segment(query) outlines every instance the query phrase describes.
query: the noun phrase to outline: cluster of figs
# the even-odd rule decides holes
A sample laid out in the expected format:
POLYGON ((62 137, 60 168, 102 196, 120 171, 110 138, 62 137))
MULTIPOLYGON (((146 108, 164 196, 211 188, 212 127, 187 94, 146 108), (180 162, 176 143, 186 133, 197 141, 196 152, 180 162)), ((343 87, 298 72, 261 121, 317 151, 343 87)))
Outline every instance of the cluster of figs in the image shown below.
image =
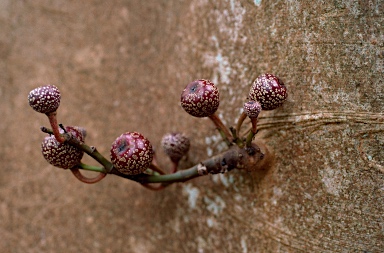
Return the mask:
MULTIPOLYGON (((256 132, 257 119, 261 110, 272 110, 282 105, 287 98, 287 88, 279 78, 272 74, 262 74, 253 83, 247 99, 243 106, 243 112, 240 117, 237 129, 230 131, 226 128, 216 114, 220 101, 219 89, 211 81, 202 79, 193 81, 186 86, 181 94, 181 107, 192 116, 200 118, 209 117, 215 124, 229 145, 245 145, 246 138, 240 139, 236 134, 245 118, 250 118, 252 123, 251 134, 252 138, 256 132)), ((41 145, 42 154, 51 165, 64 169, 75 169, 81 162, 84 152, 78 145, 72 145, 63 135, 69 136, 80 144, 85 142, 86 132, 84 128, 73 126, 64 126, 57 123, 56 115, 60 104, 61 94, 58 88, 53 85, 46 85, 34 89, 29 93, 28 98, 29 105, 36 111, 47 115, 52 129, 49 135, 45 137, 41 145)), ((138 175, 146 172, 154 162, 154 150, 149 140, 139 132, 127 132, 122 134, 113 141, 110 150, 110 162, 119 173, 126 175, 138 175)), ((186 134, 174 132, 164 135, 161 141, 162 148, 174 165, 172 173, 176 172, 178 163, 186 154, 190 147, 190 142, 186 134)))

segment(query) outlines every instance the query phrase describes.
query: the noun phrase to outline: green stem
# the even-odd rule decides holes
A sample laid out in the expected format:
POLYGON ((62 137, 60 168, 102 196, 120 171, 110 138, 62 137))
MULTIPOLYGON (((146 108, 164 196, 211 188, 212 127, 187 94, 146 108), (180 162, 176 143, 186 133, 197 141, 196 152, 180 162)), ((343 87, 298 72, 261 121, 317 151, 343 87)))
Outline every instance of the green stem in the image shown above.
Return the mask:
POLYGON ((143 184, 152 183, 169 183, 184 182, 189 180, 200 176, 197 169, 197 165, 187 170, 182 170, 172 174, 160 175, 143 175, 143 174, 133 177, 128 177, 131 179, 137 182, 139 182, 143 184))
MULTIPOLYGON (((200 176, 197 169, 199 165, 197 165, 189 169, 180 171, 172 174, 158 175, 152 175, 142 174, 135 176, 131 176, 120 173, 116 171, 113 171, 112 174, 138 182, 145 184, 150 183, 166 183, 181 182, 200 176)), ((81 169, 95 172, 106 173, 106 171, 104 168, 80 163, 78 166, 79 169, 81 169)))
POLYGON ((233 141, 235 144, 241 148, 243 148, 244 144, 243 138, 239 138, 238 133, 237 133, 235 128, 231 127, 230 129, 234 138, 233 141))
POLYGON ((253 138, 254 140, 255 133, 251 131, 250 131, 247 136, 246 139, 246 147, 250 147, 252 144, 253 138))
POLYGON ((219 117, 215 113, 210 116, 209 117, 213 123, 214 123, 221 135, 223 139, 226 143, 229 146, 227 147, 231 146, 232 140, 233 142, 233 137, 228 129, 223 123, 219 117))
POLYGON ((248 135, 246 139, 246 146, 249 147, 253 144, 252 143, 253 139, 257 132, 257 118, 251 118, 252 127, 251 130, 248 135))
POLYGON ((90 171, 103 173, 107 173, 107 172, 103 167, 99 167, 85 164, 81 163, 78 166, 79 169, 81 169, 90 171))
POLYGON ((255 136, 257 132, 257 118, 251 118, 252 127, 250 132, 249 132, 246 140, 245 141, 245 145, 248 147, 250 147, 252 144, 253 139, 255 136))
POLYGON ((254 161, 260 161, 256 153, 249 155, 245 149, 241 149, 237 146, 233 146, 225 152, 210 158, 188 169, 179 171, 171 174, 161 175, 149 175, 145 174, 133 175, 125 175, 121 173, 116 170, 112 170, 112 174, 138 182, 142 184, 155 183, 164 183, 169 184, 179 182, 183 182, 202 176, 210 174, 218 174, 227 172, 232 170, 236 168, 243 169, 253 165, 254 161), (252 155, 254 159, 249 159, 252 155), (252 161, 252 165, 250 165, 249 161, 252 161))
POLYGON ((109 173, 111 172, 113 168, 113 164, 108 160, 100 153, 99 153, 95 147, 90 147, 83 143, 80 143, 79 146, 82 150, 97 161, 102 165, 103 165, 107 173, 109 173))
POLYGON ((227 145, 228 147, 231 146, 231 141, 227 138, 226 134, 222 131, 223 130, 218 128, 218 130, 223 140, 227 145))

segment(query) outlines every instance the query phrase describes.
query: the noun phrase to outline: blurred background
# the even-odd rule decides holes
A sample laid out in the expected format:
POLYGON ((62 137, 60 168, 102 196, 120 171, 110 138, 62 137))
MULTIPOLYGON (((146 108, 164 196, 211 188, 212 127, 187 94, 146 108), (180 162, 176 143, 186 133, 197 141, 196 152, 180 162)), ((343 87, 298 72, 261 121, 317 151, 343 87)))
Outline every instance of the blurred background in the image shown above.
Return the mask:
MULTIPOLYGON (((0 252, 254 252, 380 252, 383 248, 384 153, 383 16, 384 2, 379 0, 360 1, 344 0, 333 1, 159 0, 70 1, 54 0, 18 1, 0 0, 0 139, 0 252), (47 84, 55 84, 63 94, 57 117, 62 124, 84 126, 88 133, 86 141, 108 157, 110 145, 118 135, 127 131, 139 131, 149 139, 156 149, 160 166, 170 168, 169 161, 159 148, 162 135, 173 131, 185 132, 192 140, 190 155, 181 165, 185 168, 224 150, 220 138, 209 120, 194 118, 186 114, 179 105, 180 92, 192 80, 203 78, 212 80, 220 89, 221 101, 218 113, 228 127, 234 125, 254 79, 264 72, 274 73, 284 81, 289 90, 288 101, 279 109, 261 114, 257 141, 267 144, 274 155, 274 165, 264 173, 233 171, 224 175, 209 176, 181 184, 173 185, 160 192, 152 192, 133 182, 110 175, 98 184, 85 185, 75 179, 70 172, 54 168, 41 156, 40 145, 45 135, 39 130, 40 126, 49 126, 46 117, 35 112, 28 106, 27 95, 35 87, 47 84)), ((86 163, 95 164, 91 159, 85 158, 86 163)))

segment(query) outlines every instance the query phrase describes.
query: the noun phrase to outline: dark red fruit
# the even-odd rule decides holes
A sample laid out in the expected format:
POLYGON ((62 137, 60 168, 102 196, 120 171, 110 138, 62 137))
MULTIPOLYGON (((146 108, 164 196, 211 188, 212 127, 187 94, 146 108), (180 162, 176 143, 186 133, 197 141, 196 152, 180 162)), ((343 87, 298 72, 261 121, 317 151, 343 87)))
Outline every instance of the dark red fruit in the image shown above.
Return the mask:
POLYGON ((161 141, 161 144, 164 151, 170 158, 173 162, 178 162, 189 150, 190 146, 190 142, 187 136, 182 133, 170 133, 165 135, 164 135, 161 141))
MULTIPOLYGON (((84 153, 82 150, 68 144, 58 142, 55 137, 52 135, 44 138, 41 147, 44 158, 52 165, 60 168, 67 169, 73 168, 75 165, 79 164, 82 158, 84 153)), ((67 126, 65 128, 67 132, 71 134, 81 142, 84 142, 85 137, 80 129, 82 128, 67 126)), ((60 129, 63 134, 64 130, 60 129)))
POLYGON ((36 111, 42 113, 49 114, 47 113, 55 112, 58 108, 60 104, 61 95, 59 90, 56 86, 52 85, 47 85, 36 88, 29 93, 28 98, 29 105, 36 111))
POLYGON ((254 100, 260 102, 261 106, 263 110, 272 110, 282 105, 286 101, 287 97, 287 89, 283 82, 279 78, 272 74, 267 73, 260 76, 255 80, 250 91, 249 95, 249 99, 254 100))
POLYGON ((197 80, 188 84, 183 91, 181 95, 181 105, 186 112, 193 116, 198 117, 206 117, 210 116, 215 113, 219 106, 219 92, 217 88, 213 83, 208 80, 197 80))
POLYGON ((126 132, 120 136, 114 141, 110 150, 110 157, 113 164, 116 169, 120 172, 127 175, 134 175, 142 173, 149 167, 153 159, 153 149, 151 143, 141 134, 137 132, 126 132))
POLYGON ((250 118, 257 118, 259 114, 260 113, 262 108, 260 103, 256 101, 252 100, 250 100, 245 103, 244 102, 243 108, 246 115, 250 118))

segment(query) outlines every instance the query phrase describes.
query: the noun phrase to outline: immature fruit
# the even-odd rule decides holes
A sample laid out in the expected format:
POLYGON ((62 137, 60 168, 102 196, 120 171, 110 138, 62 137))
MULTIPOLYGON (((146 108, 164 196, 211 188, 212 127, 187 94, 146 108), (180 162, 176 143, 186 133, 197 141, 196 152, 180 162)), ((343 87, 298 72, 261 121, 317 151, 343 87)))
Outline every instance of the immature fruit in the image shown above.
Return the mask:
POLYGON ((243 109, 246 115, 250 118, 257 118, 259 114, 260 113, 262 108, 261 109, 261 104, 259 102, 252 100, 250 100, 243 104, 243 109))
POLYGON ((181 95, 181 105, 186 112, 193 116, 198 117, 206 117, 210 116, 215 113, 219 106, 219 92, 217 88, 213 83, 208 80, 197 80, 190 83, 186 86, 181 95))
POLYGON ((255 80, 250 91, 249 95, 249 99, 254 100, 260 102, 261 106, 263 110, 272 110, 280 106, 284 103, 287 98, 287 89, 283 82, 279 78, 272 74, 267 73, 260 76, 255 80))
POLYGON ((141 134, 137 132, 126 132, 120 136, 114 141, 110 150, 110 157, 113 164, 116 169, 120 172, 127 175, 134 175, 142 173, 149 167, 152 161, 153 157, 153 149, 151 143, 141 134))
POLYGON ((178 162, 189 150, 190 146, 190 142, 187 136, 186 136, 182 133, 171 133, 164 135, 161 141, 161 144, 164 151, 170 158, 173 162, 178 162))
POLYGON ((49 114, 47 113, 55 112, 58 108, 60 104, 61 95, 59 90, 56 86, 52 85, 47 85, 36 88, 29 93, 28 98, 29 105, 36 111, 42 113, 49 114))
MULTIPOLYGON (((61 143, 57 141, 55 137, 52 135, 44 138, 44 139, 41 145, 42 153, 45 159, 52 165, 60 168, 67 169, 73 168, 75 165, 79 164, 83 156, 84 152, 80 149, 70 145, 66 143, 61 143)), ((84 136, 78 127, 67 126, 65 128, 68 133, 70 133, 77 139, 81 142, 84 142, 84 136)), ((60 129, 63 134, 64 130, 60 129)))

